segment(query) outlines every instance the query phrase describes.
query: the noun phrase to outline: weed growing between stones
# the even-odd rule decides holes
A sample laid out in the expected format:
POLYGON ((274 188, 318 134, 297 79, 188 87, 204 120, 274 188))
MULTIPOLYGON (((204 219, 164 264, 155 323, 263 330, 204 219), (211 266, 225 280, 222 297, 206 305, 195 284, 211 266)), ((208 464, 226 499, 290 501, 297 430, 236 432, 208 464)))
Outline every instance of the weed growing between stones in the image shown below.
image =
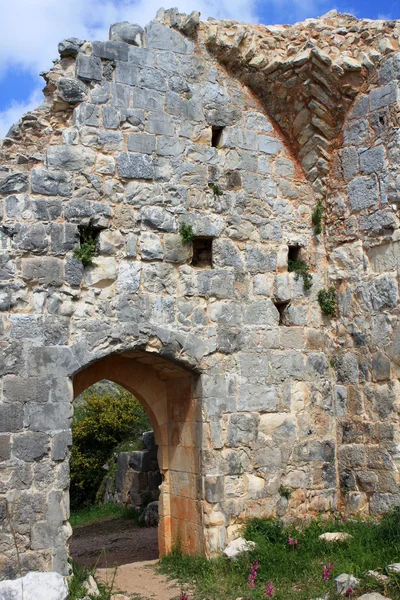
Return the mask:
POLYGON ((73 253, 74 257, 81 261, 84 266, 93 266, 93 259, 97 254, 97 247, 96 235, 94 231, 91 227, 82 227, 80 230, 80 243, 79 247, 75 248, 73 253))
POLYGON ((160 570, 176 578, 183 584, 188 583, 195 588, 190 596, 194 600, 236 600, 239 596, 246 600, 263 600, 267 597, 273 597, 277 600, 306 600, 325 597, 331 600, 336 598, 334 578, 343 573, 353 574, 360 582, 355 590, 352 585, 352 592, 358 597, 365 593, 378 592, 394 600, 400 600, 400 574, 389 572, 387 565, 398 561, 400 548, 400 508, 386 515, 379 522, 371 519, 363 520, 356 518, 343 520, 341 516, 327 520, 314 519, 306 524, 297 525, 274 519, 254 519, 248 522, 242 533, 245 539, 255 541, 256 547, 251 552, 242 554, 235 561, 223 556, 208 560, 203 556, 189 556, 182 554, 180 548, 176 548, 167 556, 161 559, 160 570), (353 537, 342 543, 328 543, 318 538, 324 532, 347 532, 353 537), (368 570, 377 570, 389 578, 381 580, 368 575, 368 570), (289 544, 288 538, 298 541, 298 545, 289 544), (252 576, 257 562, 257 577, 252 576))
POLYGON ((304 289, 307 291, 311 289, 312 285, 312 276, 309 272, 310 268, 305 261, 300 259, 293 261, 289 260, 288 265, 288 272, 296 272, 296 281, 301 275, 303 279, 304 289))
POLYGON ((192 226, 188 224, 182 223, 180 229, 180 233, 182 241, 185 244, 190 244, 193 242, 194 234, 192 226))
POLYGON ((280 485, 279 490, 278 490, 280 495, 285 498, 288 500, 291 494, 291 489, 286 487, 282 485, 280 485))
POLYGON ((328 290, 322 289, 318 292, 318 296, 317 296, 319 304, 323 313, 328 316, 332 316, 335 315, 337 306, 337 296, 336 291, 334 287, 330 287, 328 290))
POLYGON ((314 226, 314 231, 315 235, 317 235, 321 234, 323 229, 322 226, 322 221, 324 212, 324 208, 322 202, 322 200, 318 200, 317 204, 312 214, 312 222, 314 226))
POLYGON ((223 192, 219 186, 220 185, 213 183, 215 184, 209 184, 209 186, 213 192, 214 196, 219 197, 223 195, 223 192))

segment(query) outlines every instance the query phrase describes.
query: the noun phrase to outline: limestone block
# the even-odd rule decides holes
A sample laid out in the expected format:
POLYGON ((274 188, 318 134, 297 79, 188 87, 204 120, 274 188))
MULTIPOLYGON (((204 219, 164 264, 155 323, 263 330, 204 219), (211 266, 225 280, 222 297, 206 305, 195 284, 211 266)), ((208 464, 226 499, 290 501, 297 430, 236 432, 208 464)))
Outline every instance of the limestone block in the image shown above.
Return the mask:
POLYGON ((61 57, 76 57, 79 52, 81 47, 85 42, 85 41, 75 37, 71 37, 73 38, 68 38, 62 41, 58 45, 58 51, 61 57))
POLYGON ((142 209, 141 218, 143 224, 148 227, 159 230, 170 232, 176 231, 176 226, 174 216, 163 208, 156 206, 149 206, 142 209))
POLYGON ((245 250, 246 262, 247 269, 251 272, 261 272, 259 273, 274 271, 276 270, 277 260, 277 255, 275 251, 269 249, 261 244, 259 245, 248 243, 245 250))
POLYGON ((377 207, 379 202, 379 197, 376 177, 360 176, 351 181, 348 188, 351 208, 356 212, 368 207, 377 207))
POLYGON ((165 260, 169 262, 178 263, 183 263, 189 260, 190 256, 191 258, 192 250, 191 245, 183 243, 181 236, 178 234, 167 233, 164 237, 165 260))
POLYGON ((198 291, 198 295, 208 297, 213 296, 217 298, 232 298, 234 295, 234 275, 232 271, 227 269, 215 269, 213 270, 204 270, 197 273, 198 291))
POLYGON ((75 104, 86 100, 88 92, 87 88, 84 83, 76 79, 69 78, 65 77, 61 77, 61 78, 57 80, 57 91, 59 96, 66 102, 70 104, 75 104))
POLYGON ((111 156, 103 154, 97 154, 95 168, 96 172, 106 175, 113 175, 115 172, 115 159, 111 156))
POLYGON ((72 178, 71 174, 63 171, 56 171, 54 170, 50 171, 38 167, 31 170, 31 186, 32 192, 47 195, 69 197, 72 195, 72 178))
POLYGON ((128 47, 125 43, 114 41, 108 41, 104 42, 94 41, 92 45, 93 56, 96 56, 107 60, 124 61, 128 61, 128 47))
POLYGON ((6 195, 16 193, 16 194, 25 192, 28 188, 28 174, 21 172, 19 173, 14 173, 5 177, 5 178, 0 181, 0 195, 6 195))
POLYGON ((100 256, 93 259, 93 266, 86 268, 84 279, 86 285, 101 288, 110 285, 117 277, 117 264, 115 258, 107 258, 100 256))
POLYGON ((162 259, 164 254, 160 239, 160 238, 157 234, 149 232, 142 232, 140 236, 140 244, 141 256, 143 260, 147 260, 162 259))
POLYGON ((63 264, 60 259, 48 257, 43 257, 39 258, 28 258, 22 259, 22 278, 27 281, 36 281, 40 284, 61 285, 63 277, 63 264))
POLYGON ((360 168, 361 172, 369 174, 379 172, 384 170, 386 166, 385 150, 383 146, 378 146, 369 150, 365 149, 359 149, 360 164, 360 168))
POLYGON ((382 108, 391 104, 397 101, 398 97, 398 90, 397 86, 395 82, 391 82, 391 83, 383 87, 376 89, 372 90, 369 95, 370 109, 372 111, 382 108))
POLYGON ((98 240, 98 246, 100 254, 116 254, 123 244, 124 238, 122 234, 117 230, 104 230, 106 231, 101 231, 98 240))
POLYGON ((131 44, 135 46, 142 46, 142 42, 143 30, 139 25, 130 23, 126 21, 122 21, 114 24, 110 26, 109 37, 111 41, 124 42, 131 44))
POLYGON ((344 244, 330 252, 330 259, 331 263, 329 267, 329 274, 331 278, 338 279, 358 279, 364 273, 364 260, 363 245, 361 240, 348 244, 344 244))
POLYGON ((68 600, 68 587, 66 582, 60 574, 52 572, 48 573, 30 572, 25 576, 12 581, 8 580, 0 582, 0 597, 6 600, 68 600))
POLYGON ((141 271, 141 263, 138 261, 123 261, 120 265, 119 270, 117 288, 120 291, 137 292, 138 288, 139 290, 141 271))
POLYGON ((130 151, 143 153, 144 154, 151 154, 155 151, 156 143, 156 137, 155 135, 139 133, 135 133, 128 136, 128 148, 130 151))
POLYGON ((61 145, 59 146, 49 146, 46 153, 46 163, 47 167, 58 169, 64 169, 68 171, 77 171, 84 170, 93 166, 95 161, 95 154, 91 149, 74 146, 61 145))
POLYGON ((154 164, 150 157, 128 152, 122 152, 117 157, 117 165, 119 176, 128 179, 154 179, 154 164))
POLYGON ((257 433, 258 417, 257 415, 245 414, 237 414, 239 413, 230 415, 228 420, 226 444, 228 447, 249 446, 256 438, 257 433))
POLYGON ((102 71, 101 58, 94 56, 90 56, 84 55, 80 53, 77 58, 76 65, 76 75, 81 79, 86 80, 90 80, 101 81, 102 77, 102 71))
POLYGON ((193 50, 193 42, 188 40, 176 31, 153 21, 145 29, 147 36, 147 43, 149 48, 154 48, 162 50, 167 50, 181 54, 191 54, 193 50))

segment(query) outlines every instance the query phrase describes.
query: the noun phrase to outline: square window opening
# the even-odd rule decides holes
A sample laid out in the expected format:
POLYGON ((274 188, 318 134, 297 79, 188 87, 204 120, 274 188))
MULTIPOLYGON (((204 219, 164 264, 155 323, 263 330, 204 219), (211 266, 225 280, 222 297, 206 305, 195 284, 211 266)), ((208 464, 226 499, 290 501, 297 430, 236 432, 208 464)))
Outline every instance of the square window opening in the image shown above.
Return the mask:
POLYGON ((219 147, 221 144, 222 139, 223 127, 212 127, 212 138, 211 143, 212 147, 219 147))
POLYGON ((205 268, 212 267, 212 244, 213 238, 195 237, 193 240, 193 247, 192 266, 205 268))
POLYGON ((295 245, 291 246, 288 246, 288 263, 297 261, 300 259, 301 251, 301 246, 295 245))
POLYGON ((278 302, 280 301, 274 301, 274 304, 277 309, 279 313, 279 325, 286 325, 285 315, 287 307, 290 305, 290 301, 278 302))

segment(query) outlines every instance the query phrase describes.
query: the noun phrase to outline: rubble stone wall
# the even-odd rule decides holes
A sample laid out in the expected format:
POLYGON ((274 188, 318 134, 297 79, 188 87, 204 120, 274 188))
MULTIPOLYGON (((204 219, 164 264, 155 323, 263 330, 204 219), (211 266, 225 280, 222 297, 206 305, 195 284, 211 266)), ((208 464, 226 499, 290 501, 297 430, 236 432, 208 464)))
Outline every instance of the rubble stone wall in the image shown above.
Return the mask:
POLYGON ((188 551, 218 552, 234 537, 243 519, 254 516, 308 516, 346 509, 382 512, 398 501, 397 440, 397 244, 398 23, 369 22, 334 14, 291 27, 273 28, 212 21, 200 24, 196 13, 187 17, 163 10, 145 30, 128 24, 112 26, 108 42, 64 41, 59 47, 61 58, 46 76, 45 103, 14 126, 2 143, 0 174, 1 216, 0 297, 2 341, 0 424, 1 577, 17 576, 17 562, 12 523, 24 570, 67 570, 68 508, 68 463, 73 396, 104 377, 125 386, 142 400, 154 426, 163 481, 161 501, 160 550, 166 552, 179 537, 188 551), (85 267, 73 254, 85 225, 98 235, 94 266, 85 267), (326 319, 317 302, 318 291, 334 284, 339 294, 338 318, 326 319), (195 239, 212 247, 210 263, 193 260, 193 244, 182 242, 181 225, 192 226, 195 239), (289 252, 296 251, 310 267, 314 285, 306 291, 302 277, 288 270, 289 252), (315 236, 311 215, 318 199, 326 206, 326 234, 315 236), (336 53, 336 37, 348 40, 336 53))

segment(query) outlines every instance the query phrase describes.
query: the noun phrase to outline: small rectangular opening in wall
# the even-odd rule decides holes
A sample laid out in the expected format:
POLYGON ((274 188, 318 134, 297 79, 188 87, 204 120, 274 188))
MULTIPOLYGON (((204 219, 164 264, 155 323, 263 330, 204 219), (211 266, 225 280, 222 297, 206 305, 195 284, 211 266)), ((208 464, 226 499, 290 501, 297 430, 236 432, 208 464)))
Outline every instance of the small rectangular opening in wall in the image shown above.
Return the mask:
POLYGON ((199 237, 195 237, 193 240, 193 246, 192 266, 199 267, 212 267, 212 242, 213 238, 199 237))
POLYGON ((211 143, 212 147, 217 147, 221 145, 222 135, 224 127, 212 127, 212 138, 211 143))
POLYGON ((291 245, 293 246, 288 246, 288 263, 297 261, 300 259, 301 247, 297 245, 291 245))
POLYGON ((277 309, 279 313, 279 325, 285 325, 285 312, 290 303, 290 301, 286 301, 282 302, 275 301, 274 304, 277 309))

